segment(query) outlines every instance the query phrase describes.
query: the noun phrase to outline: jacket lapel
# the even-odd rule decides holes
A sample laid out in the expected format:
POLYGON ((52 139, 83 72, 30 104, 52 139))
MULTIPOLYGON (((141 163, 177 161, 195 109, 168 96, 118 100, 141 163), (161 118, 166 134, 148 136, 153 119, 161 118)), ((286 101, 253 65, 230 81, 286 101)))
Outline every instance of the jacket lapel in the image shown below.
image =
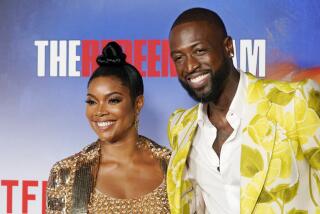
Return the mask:
MULTIPOLYGON (((259 197, 262 192, 268 172, 271 159, 276 138, 277 125, 275 121, 270 120, 269 113, 272 105, 270 101, 266 99, 262 97, 250 103, 250 97, 248 102, 249 104, 246 112, 244 116, 244 121, 245 127, 242 134, 241 156, 240 169, 241 182, 240 197, 240 206, 241 214, 248 214, 253 212, 259 197), (256 113, 252 118, 252 112, 256 112, 256 113)), ((250 93, 250 87, 252 88, 252 93, 256 93, 260 91, 260 94, 264 94, 265 90, 262 84, 254 77, 248 78, 254 81, 251 86, 247 89, 248 93, 250 93)))
POLYGON ((96 173, 98 172, 98 168, 100 155, 100 148, 97 142, 84 150, 82 158, 79 158, 76 169, 75 174, 74 181, 72 189, 72 201, 71 214, 83 214, 88 213, 88 205, 90 201, 90 196, 95 184, 96 173))
POLYGON ((187 110, 177 123, 172 132, 173 139, 177 141, 178 147, 173 153, 169 165, 170 169, 168 171, 168 195, 170 203, 174 207, 171 207, 171 211, 173 214, 177 213, 181 213, 181 211, 184 207, 185 204, 182 198, 187 192, 192 190, 192 185, 187 185, 183 178, 184 178, 185 168, 187 159, 190 149, 191 144, 197 129, 197 124, 196 120, 197 116, 198 105, 193 108, 189 110, 187 110), (190 187, 190 190, 186 189, 190 187))

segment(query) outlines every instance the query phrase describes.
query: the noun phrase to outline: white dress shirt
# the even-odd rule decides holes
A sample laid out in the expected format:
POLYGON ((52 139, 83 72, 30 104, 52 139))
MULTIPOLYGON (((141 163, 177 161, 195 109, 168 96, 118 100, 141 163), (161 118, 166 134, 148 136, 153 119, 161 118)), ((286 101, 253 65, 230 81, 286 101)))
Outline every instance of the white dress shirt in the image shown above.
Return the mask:
POLYGON ((240 72, 240 79, 237 90, 226 116, 227 120, 233 129, 232 133, 222 146, 220 154, 220 160, 212 147, 217 134, 217 130, 209 120, 207 113, 207 104, 200 104, 197 119, 198 127, 197 132, 193 141, 189 159, 189 166, 187 175, 194 183, 200 187, 203 198, 205 202, 207 214, 218 214, 229 213, 231 214, 240 213, 240 173, 241 131, 244 127, 241 126, 242 113, 244 109, 244 102, 246 91, 246 85, 243 79, 245 78, 244 73, 240 72))

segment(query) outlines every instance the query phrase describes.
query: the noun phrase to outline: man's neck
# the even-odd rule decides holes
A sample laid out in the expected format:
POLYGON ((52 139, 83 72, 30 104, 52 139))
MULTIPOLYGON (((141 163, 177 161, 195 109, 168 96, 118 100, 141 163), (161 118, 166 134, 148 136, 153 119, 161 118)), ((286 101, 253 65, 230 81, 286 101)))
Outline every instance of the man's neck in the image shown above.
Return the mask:
POLYGON ((240 78, 240 73, 234 68, 233 68, 228 77, 222 92, 219 98, 216 102, 209 102, 208 105, 208 115, 210 119, 210 112, 220 112, 226 114, 229 109, 229 108, 236 93, 238 86, 240 78))
POLYGON ((211 102, 208 103, 208 109, 207 113, 210 121, 217 129, 217 133, 216 138, 212 146, 219 158, 220 156, 222 146, 226 141, 233 131, 233 129, 227 120, 226 115, 233 100, 237 90, 240 78, 239 72, 234 68, 230 73, 226 81, 227 81, 223 90, 218 100, 219 101, 215 103, 211 102))

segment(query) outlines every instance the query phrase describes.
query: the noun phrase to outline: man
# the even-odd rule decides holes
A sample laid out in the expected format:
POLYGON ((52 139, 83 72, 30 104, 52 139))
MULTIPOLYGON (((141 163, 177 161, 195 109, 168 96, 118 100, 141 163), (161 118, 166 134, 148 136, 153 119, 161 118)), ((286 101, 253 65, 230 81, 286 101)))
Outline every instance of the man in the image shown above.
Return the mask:
POLYGON ((223 22, 219 16, 212 11, 201 8, 193 8, 182 13, 175 21, 171 29, 169 38, 172 58, 181 84, 192 98, 200 103, 189 110, 178 110, 171 115, 168 127, 168 134, 173 153, 169 164, 167 180, 169 202, 172 214, 191 213, 320 213, 320 98, 319 85, 311 81, 289 83, 259 79, 249 74, 238 70, 233 66, 232 59, 234 52, 232 39, 227 33, 223 22))

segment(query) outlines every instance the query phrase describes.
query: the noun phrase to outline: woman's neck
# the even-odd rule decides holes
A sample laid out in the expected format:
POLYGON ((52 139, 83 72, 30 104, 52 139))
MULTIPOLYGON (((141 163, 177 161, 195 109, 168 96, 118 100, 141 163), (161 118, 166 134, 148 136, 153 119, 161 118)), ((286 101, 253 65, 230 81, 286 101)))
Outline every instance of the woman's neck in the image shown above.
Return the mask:
POLYGON ((134 158, 138 151, 137 143, 138 141, 138 135, 135 130, 134 133, 131 134, 116 141, 111 143, 107 142, 104 142, 100 141, 101 147, 101 160, 102 162, 106 161, 110 161, 124 163, 131 162, 134 158))

